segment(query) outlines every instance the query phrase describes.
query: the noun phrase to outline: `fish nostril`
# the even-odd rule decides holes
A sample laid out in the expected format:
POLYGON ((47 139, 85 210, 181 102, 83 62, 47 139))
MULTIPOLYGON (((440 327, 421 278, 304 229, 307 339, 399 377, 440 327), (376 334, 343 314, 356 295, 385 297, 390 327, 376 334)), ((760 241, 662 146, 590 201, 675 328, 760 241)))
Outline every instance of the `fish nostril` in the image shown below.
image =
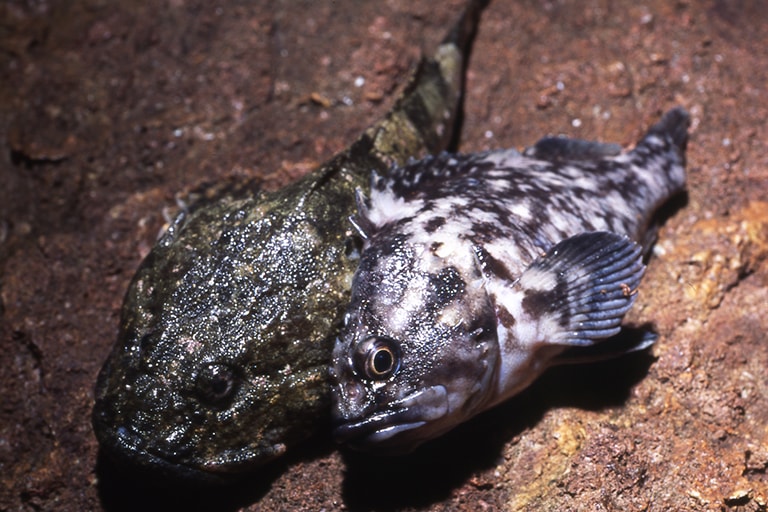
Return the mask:
POLYGON ((353 381, 347 381, 336 385, 332 387, 332 397, 334 404, 333 411, 334 421, 342 423, 363 415, 368 401, 365 387, 353 381))
POLYGON ((352 381, 348 381, 340 384, 334 387, 333 398, 336 405, 334 409, 337 415, 341 418, 348 419, 358 417, 362 414, 368 403, 368 394, 364 386, 359 383, 352 381))
POLYGON ((357 402, 361 400, 364 394, 363 386, 358 383, 353 382, 349 382, 344 385, 344 393, 350 401, 357 402))

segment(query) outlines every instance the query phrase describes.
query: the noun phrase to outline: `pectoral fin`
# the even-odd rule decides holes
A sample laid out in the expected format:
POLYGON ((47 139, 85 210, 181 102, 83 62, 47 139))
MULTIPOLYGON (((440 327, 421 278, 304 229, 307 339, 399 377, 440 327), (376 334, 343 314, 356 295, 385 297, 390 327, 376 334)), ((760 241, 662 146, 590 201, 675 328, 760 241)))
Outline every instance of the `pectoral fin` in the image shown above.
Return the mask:
POLYGON ((597 341, 618 334, 623 317, 635 300, 636 292, 645 268, 641 260, 641 247, 624 236, 608 232, 591 232, 573 236, 555 245, 549 252, 532 263, 513 286, 513 292, 508 298, 516 302, 508 305, 516 320, 513 330, 516 337, 522 344, 551 344, 577 346, 591 345, 597 341))

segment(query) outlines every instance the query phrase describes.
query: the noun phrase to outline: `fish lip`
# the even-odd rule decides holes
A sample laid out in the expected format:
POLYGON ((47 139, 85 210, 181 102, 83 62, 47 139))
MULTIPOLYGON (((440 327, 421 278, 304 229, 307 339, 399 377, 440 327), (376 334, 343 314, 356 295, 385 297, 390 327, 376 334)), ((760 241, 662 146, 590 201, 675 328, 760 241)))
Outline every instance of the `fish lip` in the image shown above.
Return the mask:
POLYGON ((145 474, 169 476, 182 480, 209 480, 209 473, 178 463, 173 462, 158 454, 152 452, 140 436, 124 426, 113 428, 95 428, 99 442, 100 450, 123 469, 141 474, 145 474))
POLYGON ((388 405, 386 409, 373 414, 347 420, 335 427, 333 434, 335 441, 363 450, 368 450, 380 447, 387 447, 387 453, 407 453, 421 443, 421 439, 416 432, 422 427, 433 421, 439 420, 448 414, 449 410, 447 389, 443 386, 431 386, 408 395, 404 398, 388 405))
POLYGON ((125 435, 129 429, 120 427, 106 437, 102 436, 100 442, 100 449, 107 457, 124 470, 137 475, 137 478, 151 482, 155 477, 169 478, 179 483, 216 485, 228 483, 238 476, 237 468, 222 466, 211 465, 200 468, 177 462, 172 461, 160 454, 155 453, 141 443, 137 435, 125 435))
POLYGON ((92 419, 93 429, 99 443, 99 450, 123 469, 136 474, 141 480, 150 480, 156 476, 167 477, 180 482, 210 484, 214 485, 229 482, 238 469, 224 465, 211 465, 201 468, 179 462, 175 462, 162 454, 152 449, 152 445, 145 440, 141 435, 125 425, 113 426, 109 419, 107 406, 101 401, 97 400, 93 410, 92 419))

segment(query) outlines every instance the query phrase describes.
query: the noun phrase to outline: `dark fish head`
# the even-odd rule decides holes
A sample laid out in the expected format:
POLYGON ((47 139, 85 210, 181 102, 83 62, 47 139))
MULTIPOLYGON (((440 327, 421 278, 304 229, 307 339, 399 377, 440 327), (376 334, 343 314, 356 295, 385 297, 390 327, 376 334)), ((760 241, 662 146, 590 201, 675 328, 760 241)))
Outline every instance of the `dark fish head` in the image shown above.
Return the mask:
POLYGON ((335 347, 331 373, 337 426, 334 433, 338 441, 363 450, 384 450, 388 453, 406 452, 452 428, 477 412, 493 392, 494 377, 499 361, 495 316, 484 292, 482 277, 479 273, 460 271, 476 265, 462 261, 457 266, 451 265, 451 256, 443 257, 419 245, 409 244, 407 236, 382 237, 377 234, 365 251, 354 280, 351 303, 345 318, 345 325, 335 347))
POLYGON ((249 199, 204 208, 177 222, 156 245, 136 274, 125 299, 118 341, 102 370, 97 383, 93 422, 95 432, 104 451, 132 464, 180 476, 201 473, 225 474, 246 471, 279 456, 290 446, 314 434, 331 412, 327 367, 348 291, 354 263, 345 261, 343 240, 322 238, 343 235, 347 211, 324 217, 340 224, 332 227, 315 220, 311 212, 282 214, 283 202, 249 199))

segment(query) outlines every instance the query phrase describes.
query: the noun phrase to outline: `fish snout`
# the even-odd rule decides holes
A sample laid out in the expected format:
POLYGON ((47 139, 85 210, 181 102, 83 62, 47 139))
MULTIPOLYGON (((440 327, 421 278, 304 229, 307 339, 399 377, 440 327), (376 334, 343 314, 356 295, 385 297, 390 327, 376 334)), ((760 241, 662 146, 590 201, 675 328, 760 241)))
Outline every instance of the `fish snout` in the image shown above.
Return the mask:
POLYGON ((419 390, 399 400, 371 406, 361 417, 337 418, 338 422, 334 430, 334 436, 337 441, 363 451, 377 451, 381 453, 398 454, 408 453, 427 440, 434 437, 434 431, 443 432, 451 428, 449 396, 445 387, 438 385, 419 390))

